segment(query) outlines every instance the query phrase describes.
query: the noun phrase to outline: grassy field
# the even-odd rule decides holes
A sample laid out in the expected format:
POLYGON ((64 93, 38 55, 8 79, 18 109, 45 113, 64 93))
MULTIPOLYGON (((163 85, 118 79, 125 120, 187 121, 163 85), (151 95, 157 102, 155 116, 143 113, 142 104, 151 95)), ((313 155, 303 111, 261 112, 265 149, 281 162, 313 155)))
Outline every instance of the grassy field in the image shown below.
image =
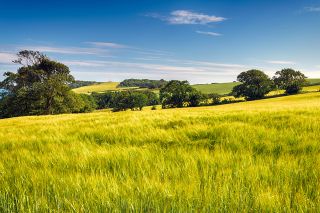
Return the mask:
POLYGON ((320 84, 320 79, 307 79, 308 82, 312 84, 317 84, 315 83, 319 84, 318 83, 320 84))
POLYGON ((15 118, 0 120, 0 212, 40 212, 44 211, 67 212, 103 212, 112 210, 160 212, 164 211, 185 212, 197 211, 218 212, 280 212, 317 212, 320 208, 320 93, 310 93, 300 95, 280 97, 271 99, 210 107, 206 107, 134 112, 130 111, 114 113, 104 111, 87 114, 80 114, 15 118))
POLYGON ((192 85, 193 87, 202 92, 206 94, 212 93, 216 93, 222 95, 223 95, 227 94, 231 92, 234 86, 239 85, 239 83, 237 82, 231 82, 227 83, 223 83, 209 84, 204 84, 192 85))

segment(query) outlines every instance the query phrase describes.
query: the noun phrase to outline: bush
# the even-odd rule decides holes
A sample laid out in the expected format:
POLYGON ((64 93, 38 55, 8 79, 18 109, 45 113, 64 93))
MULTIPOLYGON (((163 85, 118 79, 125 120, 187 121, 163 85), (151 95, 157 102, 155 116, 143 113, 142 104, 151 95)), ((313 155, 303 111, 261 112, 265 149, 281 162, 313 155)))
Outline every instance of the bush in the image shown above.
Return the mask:
POLYGON ((209 94, 208 96, 209 100, 210 98, 212 102, 210 102, 214 105, 217 105, 221 103, 221 95, 220 95, 216 93, 211 93, 213 94, 209 94))

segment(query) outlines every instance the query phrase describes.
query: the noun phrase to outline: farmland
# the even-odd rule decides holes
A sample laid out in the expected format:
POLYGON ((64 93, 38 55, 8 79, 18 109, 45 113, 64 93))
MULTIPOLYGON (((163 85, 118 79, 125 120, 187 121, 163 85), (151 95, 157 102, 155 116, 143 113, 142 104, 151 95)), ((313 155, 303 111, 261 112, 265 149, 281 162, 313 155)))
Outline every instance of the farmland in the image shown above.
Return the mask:
POLYGON ((320 207, 320 160, 320 134, 320 92, 311 93, 233 104, 205 107, 134 112, 130 111, 115 113, 101 111, 85 114, 71 114, 48 116, 23 117, 0 120, 0 212, 25 212, 42 211, 77 212, 117 210, 122 211, 181 211, 222 211, 226 212, 235 211, 317 211, 320 207))

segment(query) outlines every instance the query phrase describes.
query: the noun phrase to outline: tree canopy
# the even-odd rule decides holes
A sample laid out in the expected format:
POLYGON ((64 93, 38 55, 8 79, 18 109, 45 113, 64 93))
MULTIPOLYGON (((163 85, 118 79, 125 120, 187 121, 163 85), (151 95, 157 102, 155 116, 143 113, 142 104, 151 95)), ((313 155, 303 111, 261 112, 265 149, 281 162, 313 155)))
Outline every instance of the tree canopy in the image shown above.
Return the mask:
POLYGON ((237 80, 243 84, 238 85, 234 87, 232 93, 233 93, 235 97, 244 97, 247 99, 258 99, 262 98, 273 89, 273 83, 271 79, 263 72, 259 70, 248 70, 250 71, 243 72, 238 75, 237 80))
POLYGON ((0 87, 6 92, 2 97, 0 107, 0 117, 9 117, 25 115, 54 114, 72 112, 79 112, 84 110, 79 108, 85 105, 86 102, 84 102, 81 96, 78 96, 71 91, 68 85, 74 81, 74 79, 70 72, 69 68, 64 64, 51 60, 46 56, 37 51, 24 50, 17 54, 17 60, 12 61, 20 66, 16 73, 10 72, 3 73, 5 78, 0 84, 0 87))
POLYGON ((300 71, 296 71, 292 69, 284 69, 280 71, 278 71, 276 72, 274 77, 273 79, 278 88, 283 89, 285 90, 286 94, 295 94, 302 90, 302 86, 306 83, 306 76, 302 73, 300 71))
POLYGON ((167 83, 161 90, 160 88, 160 100, 163 108, 173 108, 177 107, 180 108, 186 106, 198 106, 203 98, 202 94, 198 91, 192 87, 190 85, 188 81, 184 81, 172 80, 167 83))

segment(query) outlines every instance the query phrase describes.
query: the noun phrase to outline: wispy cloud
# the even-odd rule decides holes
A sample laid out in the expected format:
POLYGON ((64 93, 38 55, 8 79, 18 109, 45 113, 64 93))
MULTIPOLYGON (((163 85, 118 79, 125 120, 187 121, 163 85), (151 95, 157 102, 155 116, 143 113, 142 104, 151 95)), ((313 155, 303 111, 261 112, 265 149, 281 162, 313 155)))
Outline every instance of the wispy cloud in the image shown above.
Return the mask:
POLYGON ((308 6, 310 7, 305 7, 304 10, 308 12, 320 12, 320 6, 316 7, 314 6, 308 6))
POLYGON ((211 23, 221 22, 225 20, 226 20, 226 18, 213 15, 209 15, 201 13, 197 13, 192 11, 186 10, 176 10, 171 12, 169 16, 163 16, 156 13, 152 13, 145 15, 147 16, 159 19, 167 22, 170 24, 198 24, 203 25, 211 23))
POLYGON ((196 31, 196 33, 210 36, 214 36, 214 37, 218 36, 222 36, 222 34, 213 32, 203 31, 196 31))
POLYGON ((83 60, 79 61, 61 61, 69 66, 73 66, 76 68, 82 68, 83 70, 87 70, 87 67, 95 67, 95 71, 99 70, 102 72, 111 71, 113 72, 119 70, 120 72, 127 71, 153 73, 156 77, 159 73, 165 74, 165 73, 177 76, 177 79, 185 78, 185 76, 180 76, 183 74, 187 74, 196 76, 199 75, 207 75, 226 74, 233 75, 237 74, 241 71, 249 68, 245 65, 231 64, 227 64, 215 63, 200 61, 182 61, 178 60, 169 62, 149 63, 133 62, 113 61, 91 60, 83 60))
POLYGON ((292 61, 288 61, 276 60, 270 60, 272 61, 268 61, 266 62, 270 64, 281 65, 292 65, 296 64, 296 63, 292 61))
POLYGON ((9 53, 4 52, 0 52, 0 64, 12 64, 12 61, 16 59, 16 55, 9 53))
POLYGON ((100 47, 105 48, 103 47, 110 48, 128 48, 128 46, 116 43, 106 42, 84 42, 87 44, 94 45, 92 46, 100 47))
POLYGON ((99 48, 94 48, 76 47, 61 47, 43 46, 23 46, 19 48, 21 49, 34 50, 46 53, 51 53, 70 54, 78 55, 85 54, 92 55, 107 54, 108 52, 109 51, 99 48))

